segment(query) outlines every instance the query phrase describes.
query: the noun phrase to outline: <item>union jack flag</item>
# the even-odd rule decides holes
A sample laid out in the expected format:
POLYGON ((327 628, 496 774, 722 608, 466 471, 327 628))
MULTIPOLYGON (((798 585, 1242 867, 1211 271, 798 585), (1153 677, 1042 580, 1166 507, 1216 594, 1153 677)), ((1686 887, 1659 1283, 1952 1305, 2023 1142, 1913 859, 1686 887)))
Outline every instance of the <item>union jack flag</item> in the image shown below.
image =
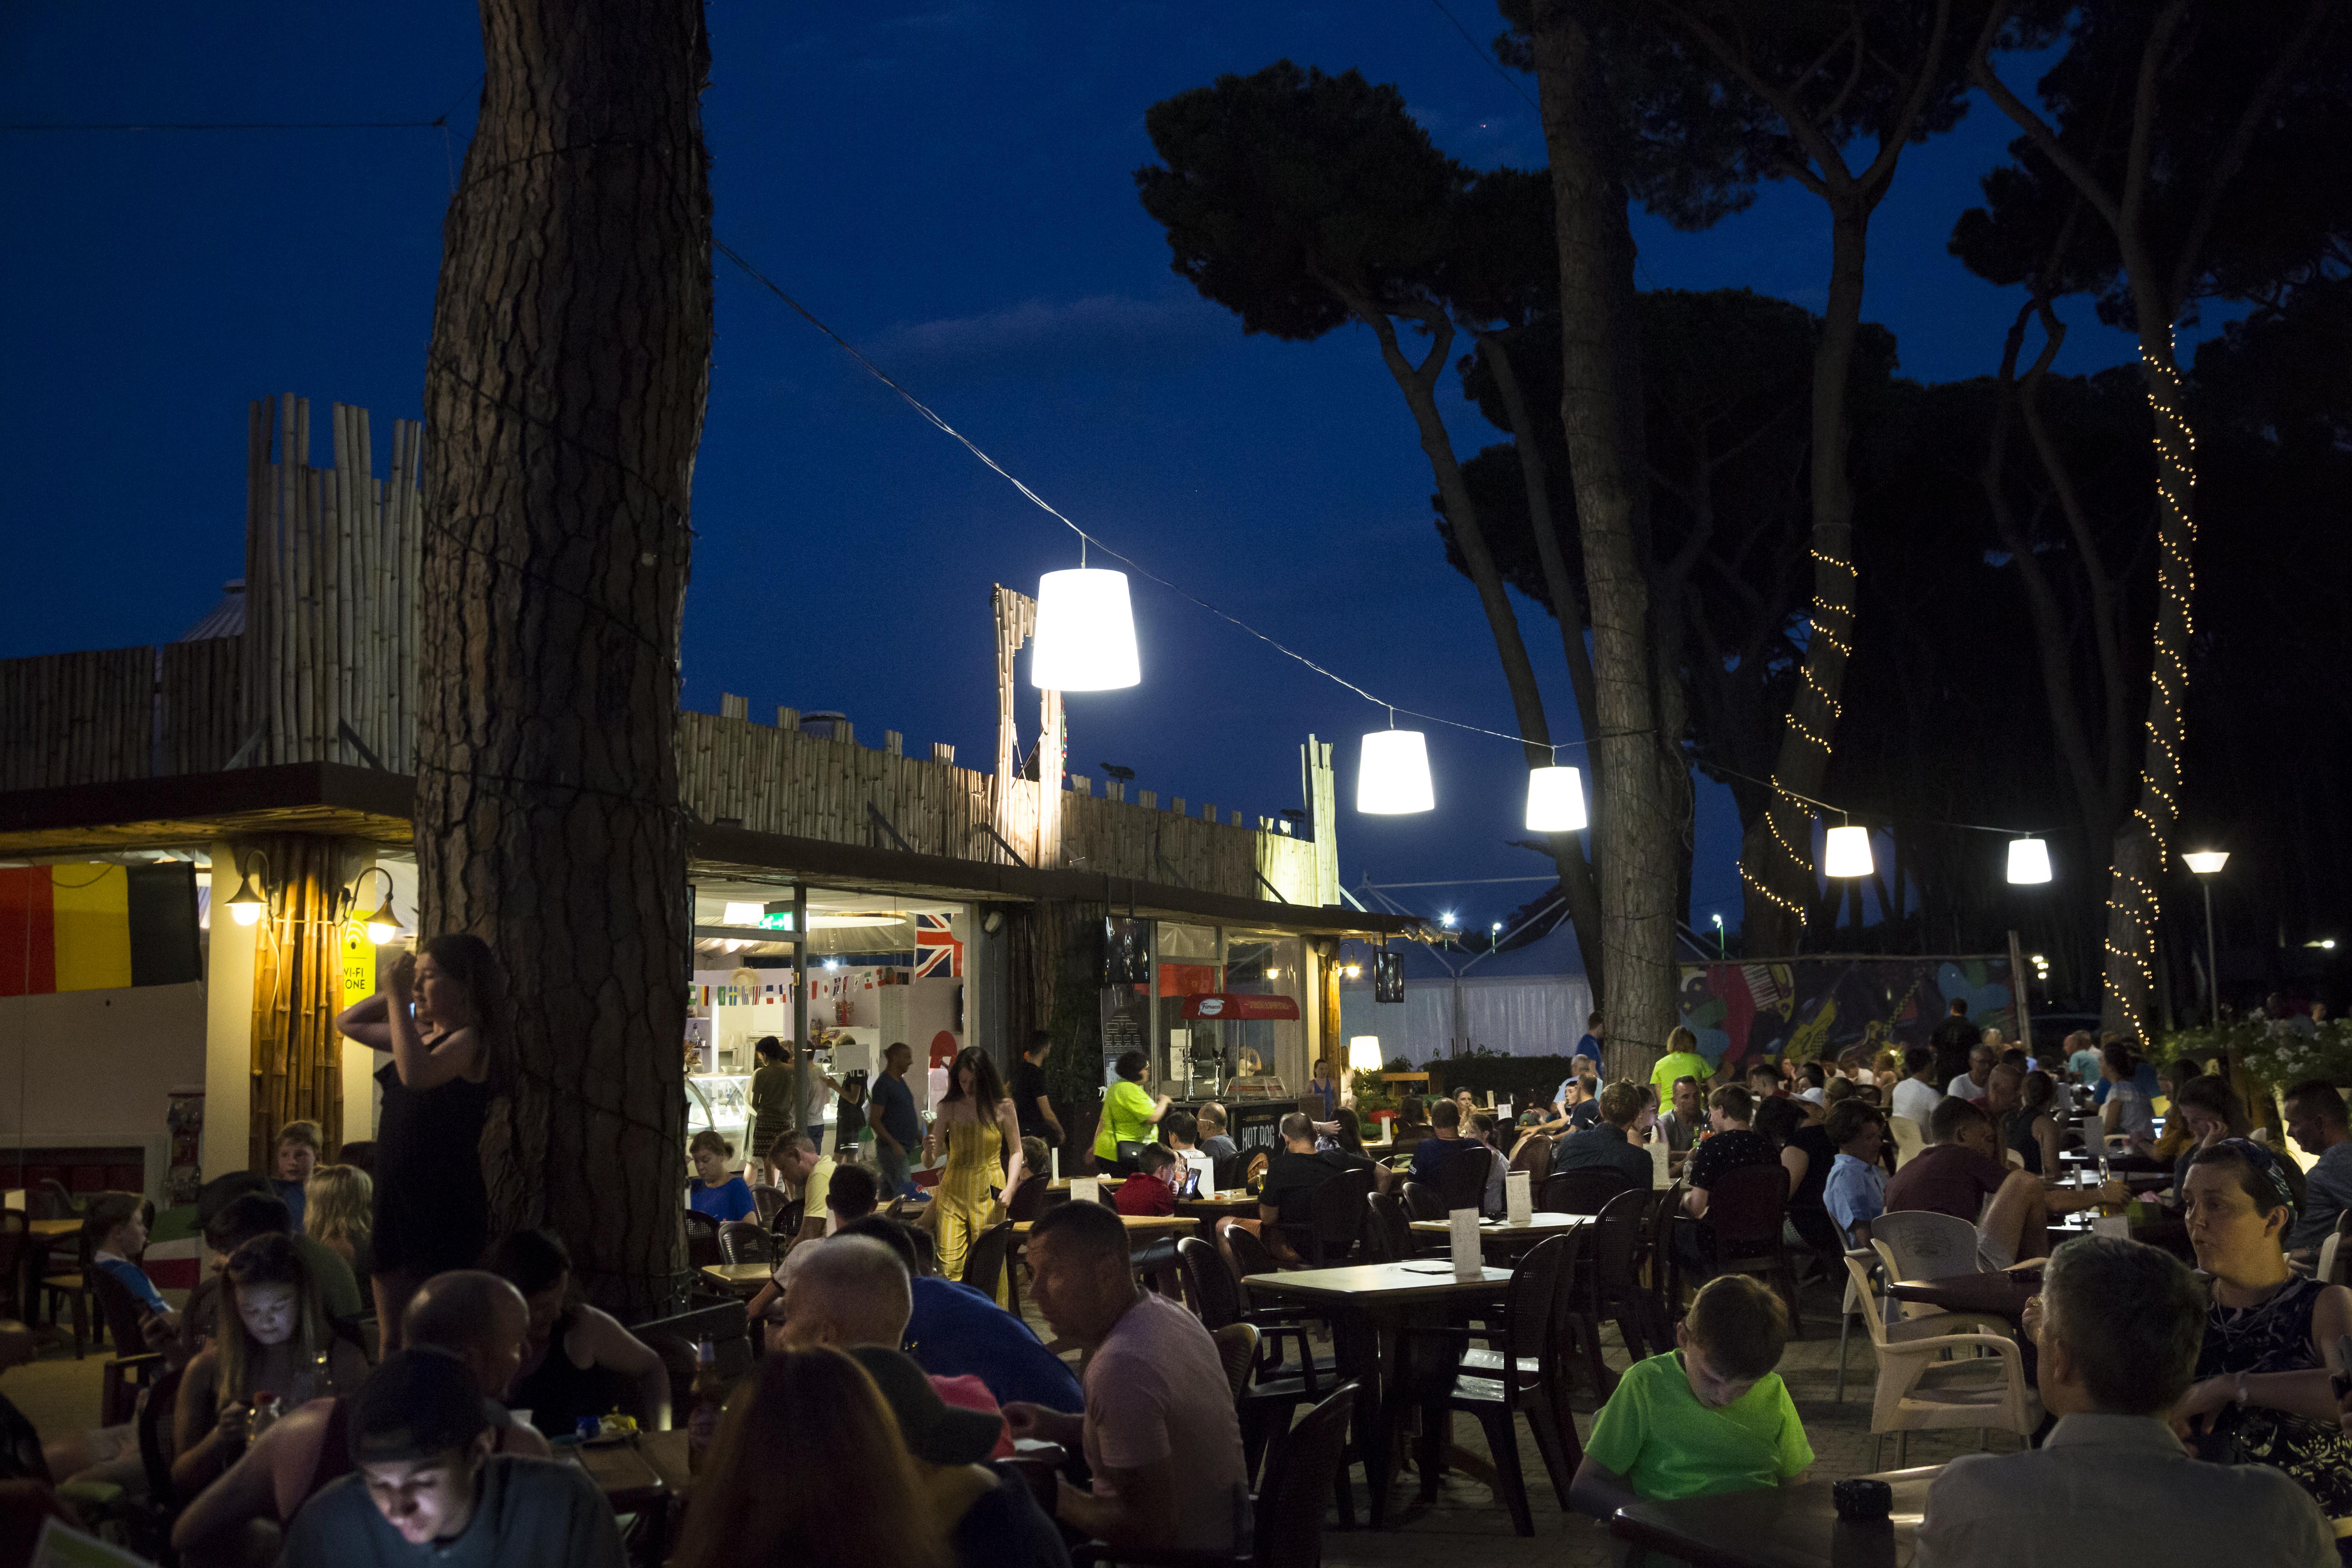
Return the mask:
POLYGON ((961 978, 962 974, 963 944, 953 936, 950 916, 918 913, 913 916, 917 936, 917 960, 914 972, 915 977, 961 978))

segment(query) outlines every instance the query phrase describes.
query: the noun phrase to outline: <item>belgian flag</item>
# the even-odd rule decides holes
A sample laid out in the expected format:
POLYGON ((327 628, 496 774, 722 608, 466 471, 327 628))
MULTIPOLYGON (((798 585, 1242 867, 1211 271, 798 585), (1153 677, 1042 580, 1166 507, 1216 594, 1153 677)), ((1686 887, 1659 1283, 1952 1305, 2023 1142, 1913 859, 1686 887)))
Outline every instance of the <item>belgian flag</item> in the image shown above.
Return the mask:
POLYGON ((201 978, 194 867, 184 861, 142 866, 84 863, 0 869, 0 996, 186 983, 201 978))

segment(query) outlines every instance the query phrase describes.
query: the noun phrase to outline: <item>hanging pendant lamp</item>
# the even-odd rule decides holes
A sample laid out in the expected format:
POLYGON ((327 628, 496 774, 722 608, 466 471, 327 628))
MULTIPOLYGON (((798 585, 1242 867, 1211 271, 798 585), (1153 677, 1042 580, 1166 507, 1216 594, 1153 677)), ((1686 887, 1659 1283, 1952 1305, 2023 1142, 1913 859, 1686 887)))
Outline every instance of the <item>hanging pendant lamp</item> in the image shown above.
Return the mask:
POLYGON ((1822 867, 1823 875, 1834 879, 1861 878, 1873 874, 1874 863, 1868 828, 1862 826, 1845 825, 1827 829, 1822 867))
POLYGON ((1542 833, 1579 831, 1588 826, 1588 816, 1578 767, 1552 765, 1532 769, 1528 778, 1525 823, 1528 831, 1542 833))
POLYGON ((1066 691, 1107 690, 1139 684, 1139 659, 1126 574, 1118 571, 1082 567, 1045 573, 1040 579, 1031 665, 1032 684, 1041 689, 1066 691))
POLYGON ((2028 836, 2011 840, 2008 847, 2006 879, 2012 884, 2044 884, 2053 879, 2046 841, 2028 836))
POLYGON ((1418 731, 1390 729, 1364 734, 1360 758, 1357 811, 1369 815, 1402 815, 1433 810, 1433 788, 1423 733, 1418 731))

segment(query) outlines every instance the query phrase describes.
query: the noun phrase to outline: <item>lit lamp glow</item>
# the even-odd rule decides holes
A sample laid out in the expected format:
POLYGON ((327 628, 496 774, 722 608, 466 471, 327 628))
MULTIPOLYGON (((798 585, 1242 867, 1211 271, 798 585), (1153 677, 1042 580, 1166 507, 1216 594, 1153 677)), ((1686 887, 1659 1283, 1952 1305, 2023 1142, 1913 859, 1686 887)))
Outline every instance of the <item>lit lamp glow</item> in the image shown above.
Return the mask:
POLYGON ((1360 761, 1357 811, 1369 815, 1402 815, 1433 810, 1433 788, 1423 734, 1417 731, 1392 729, 1370 732, 1363 737, 1360 761))
POLYGON ((1068 691, 1100 690, 1131 687, 1139 683, 1139 659, 1126 574, 1116 571, 1084 567, 1046 573, 1040 578, 1031 666, 1032 684, 1041 689, 1068 691))
POLYGON ((1379 1072, 1383 1065, 1380 1037, 1376 1036, 1360 1036, 1350 1037, 1349 1044, 1349 1066, 1351 1071, 1379 1072))
POLYGON ((1822 868, 1824 876, 1835 879, 1868 877, 1873 873, 1874 865, 1868 828, 1848 825, 1827 828, 1822 868))
POLYGON ((227 901, 227 908, 236 924, 250 928, 257 923, 266 910, 266 900, 256 889, 249 863, 240 869, 240 882, 237 890, 227 901))
POLYGON ((2007 880, 2012 884, 2039 884, 2051 882, 2053 874, 2046 841, 2034 837, 2022 837, 2011 841, 2008 847, 2007 880))
POLYGON ((2222 871, 2230 857, 2229 852, 2207 850, 2183 853, 2182 859, 2191 872, 2202 876, 2214 875, 2222 871))
POLYGON ((388 891, 381 907, 363 919, 371 942, 379 946, 385 945, 395 940, 401 928, 391 896, 388 891))
POLYGON ((1528 780, 1525 825, 1529 831, 1542 833, 1579 831, 1588 826, 1587 808, 1581 790, 1580 770, 1574 767, 1547 766, 1531 770, 1528 780))

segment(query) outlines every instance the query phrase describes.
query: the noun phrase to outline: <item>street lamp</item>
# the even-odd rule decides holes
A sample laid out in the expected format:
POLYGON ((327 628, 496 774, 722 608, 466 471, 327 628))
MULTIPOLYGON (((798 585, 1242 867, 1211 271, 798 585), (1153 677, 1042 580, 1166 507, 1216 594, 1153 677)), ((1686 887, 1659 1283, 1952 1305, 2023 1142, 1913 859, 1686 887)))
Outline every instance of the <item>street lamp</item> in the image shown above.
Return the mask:
POLYGON ((2192 873, 2197 875, 2203 888, 2208 940, 2209 1026, 2219 1021, 2219 976, 2210 891, 2213 878, 2222 871, 2230 857, 2227 851, 2206 850, 2184 853, 2182 858, 2192 873))
POLYGON ((1718 937, 1718 959, 1727 958, 1727 946, 1723 916, 1718 912, 1711 917, 1718 937))

